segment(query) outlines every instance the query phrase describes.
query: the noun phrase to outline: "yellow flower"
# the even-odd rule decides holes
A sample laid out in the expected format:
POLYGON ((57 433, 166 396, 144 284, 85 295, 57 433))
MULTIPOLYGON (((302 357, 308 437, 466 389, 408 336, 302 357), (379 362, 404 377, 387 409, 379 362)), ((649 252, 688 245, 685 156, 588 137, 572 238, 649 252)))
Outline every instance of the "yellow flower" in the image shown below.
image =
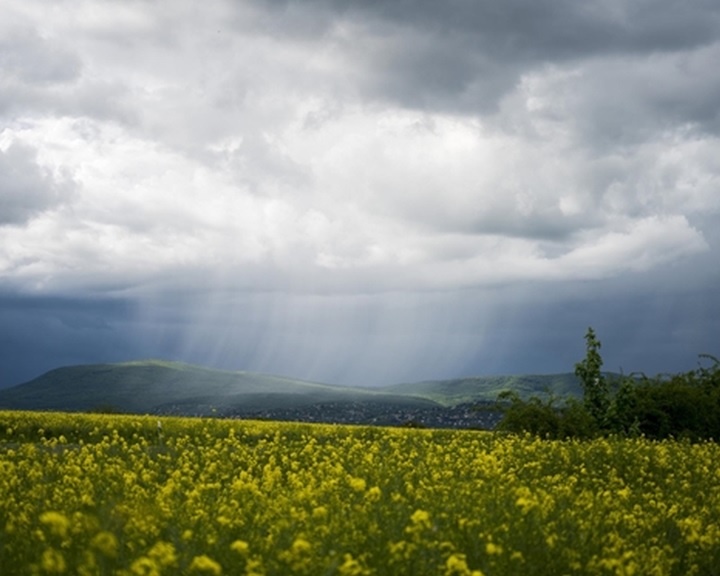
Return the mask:
POLYGON ((319 506, 314 508, 312 512, 312 516, 319 519, 321 518, 325 518, 328 514, 327 508, 324 506, 319 506))
POLYGON ((341 576, 365 576, 371 573, 370 571, 363 567, 363 565, 350 554, 345 554, 343 563, 338 567, 338 571, 341 576))
POLYGON ((411 520, 414 525, 423 525, 429 527, 430 525, 430 514, 424 510, 418 509, 411 515, 411 520))
POLYGON ((235 540, 230 546, 231 550, 235 551, 244 556, 249 553, 249 545, 246 541, 240 540, 235 540))
POLYGON ((40 523, 47 526, 51 534, 63 538, 67 537, 70 525, 69 519, 61 513, 53 511, 43 513, 40 517, 40 523))
POLYGON ((305 554, 310 552, 312 548, 311 544, 306 540, 302 538, 297 538, 293 543, 291 547, 292 554, 298 555, 305 554))
POLYGON ((381 496, 381 490, 378 486, 374 486, 369 489, 365 495, 366 499, 372 502, 379 500, 381 496))
POLYGON ((205 574, 213 576, 220 576, 222 572, 222 568, 219 563, 218 563, 206 555, 202 555, 194 557, 188 569, 189 573, 196 573, 205 574))
POLYGON ((354 491, 359 492, 363 492, 366 488, 366 482, 363 478, 351 477, 349 482, 350 486, 354 491))
POLYGON ((463 576, 469 574, 469 569, 466 560, 466 556, 463 554, 453 554, 446 560, 446 568, 445 572, 446 576, 452 576, 459 575, 463 576))
POLYGON ((111 558, 117 557, 118 549, 118 542, 116 537, 111 532, 103 531, 94 536, 91 542, 91 546, 105 556, 111 558))
POLYGON ((174 545, 168 542, 160 541, 155 543, 148 553, 148 556, 153 559, 162 567, 172 567, 177 565, 177 557, 174 545))
POLYGON ((60 574, 65 572, 67 567, 63 554, 59 551, 52 548, 48 548, 43 552, 41 560, 41 567, 45 572, 53 574, 60 574))
POLYGON ((502 554, 503 550, 501 546, 496 544, 492 542, 488 542, 486 545, 486 553, 489 555, 498 555, 502 554))
POLYGON ((307 571, 311 566, 311 559, 312 545, 306 540, 300 537, 295 539, 289 549, 284 551, 279 554, 280 559, 289 564, 295 572, 307 571))
POLYGON ((143 556, 133 562, 130 567, 131 574, 138 576, 161 576, 160 566, 153 559, 143 556))

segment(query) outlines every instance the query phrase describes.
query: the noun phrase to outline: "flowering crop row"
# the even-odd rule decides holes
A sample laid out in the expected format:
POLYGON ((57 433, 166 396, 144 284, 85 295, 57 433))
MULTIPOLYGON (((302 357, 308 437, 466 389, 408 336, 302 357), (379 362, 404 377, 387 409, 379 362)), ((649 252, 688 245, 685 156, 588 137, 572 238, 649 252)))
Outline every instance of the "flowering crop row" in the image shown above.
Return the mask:
POLYGON ((0 574, 156 575, 165 574, 449 575, 564 574, 720 574, 720 446, 712 442, 699 444, 612 439, 558 442, 480 432, 438 431, 200 419, 0 412, 0 574))

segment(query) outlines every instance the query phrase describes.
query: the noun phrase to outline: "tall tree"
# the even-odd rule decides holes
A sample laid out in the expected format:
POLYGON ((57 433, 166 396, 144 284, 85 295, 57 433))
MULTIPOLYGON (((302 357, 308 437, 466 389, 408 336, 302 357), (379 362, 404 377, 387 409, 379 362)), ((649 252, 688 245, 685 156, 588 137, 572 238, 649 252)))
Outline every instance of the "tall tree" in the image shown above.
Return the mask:
POLYGON ((602 427, 606 424, 606 417, 610 402, 608 386, 601 370, 603 363, 600 353, 601 343, 598 339, 592 327, 589 327, 585 336, 586 344, 586 355, 584 360, 575 364, 575 373, 582 383, 584 395, 584 404, 588 411, 598 424, 602 427))

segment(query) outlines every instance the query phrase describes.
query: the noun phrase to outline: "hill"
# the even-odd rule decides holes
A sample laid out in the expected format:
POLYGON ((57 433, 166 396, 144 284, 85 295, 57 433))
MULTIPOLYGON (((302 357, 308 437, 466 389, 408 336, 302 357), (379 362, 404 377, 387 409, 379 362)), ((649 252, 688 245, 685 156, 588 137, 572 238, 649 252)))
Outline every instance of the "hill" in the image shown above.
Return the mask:
POLYGON ((124 363, 72 366, 55 369, 21 385, 0 391, 0 409, 47 410, 72 412, 105 411, 150 414, 245 417, 284 420, 370 424, 408 424, 438 427, 492 427, 499 417, 495 403, 500 392, 511 389, 524 398, 549 393, 559 397, 581 396, 580 386, 574 374, 496 376, 474 377, 397 384, 381 388, 347 387, 242 371, 224 371, 174 362, 149 360, 124 363))
POLYGON ((582 397, 582 387, 576 376, 571 373, 545 375, 517 375, 470 377, 444 380, 438 380, 398 384, 383 388, 383 390, 397 394, 404 394, 426 398, 445 406, 451 406, 473 402, 494 402, 500 393, 506 390, 512 390, 524 398, 549 394, 559 397, 582 397))
POLYGON ((345 387, 248 372, 223 371, 173 362, 151 360, 137 362, 76 366, 58 368, 26 383, 0 391, 0 408, 70 411, 111 410, 136 413, 169 413, 184 414, 229 413, 296 408, 311 405, 334 403, 356 403, 389 404, 405 407, 433 407, 438 405, 430 399, 370 389, 345 387))

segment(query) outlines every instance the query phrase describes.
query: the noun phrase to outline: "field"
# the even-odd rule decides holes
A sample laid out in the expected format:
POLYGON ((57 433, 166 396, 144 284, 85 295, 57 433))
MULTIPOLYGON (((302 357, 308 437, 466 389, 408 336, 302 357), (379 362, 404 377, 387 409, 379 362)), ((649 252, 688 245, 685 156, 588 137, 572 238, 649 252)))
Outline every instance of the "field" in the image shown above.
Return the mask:
POLYGON ((559 442, 481 432, 440 431, 220 420, 11 412, 0 412, 0 572, 3 576, 19 574, 138 575, 176 574, 439 575, 582 574, 720 574, 720 447, 714 443, 659 442, 613 439, 559 442))

